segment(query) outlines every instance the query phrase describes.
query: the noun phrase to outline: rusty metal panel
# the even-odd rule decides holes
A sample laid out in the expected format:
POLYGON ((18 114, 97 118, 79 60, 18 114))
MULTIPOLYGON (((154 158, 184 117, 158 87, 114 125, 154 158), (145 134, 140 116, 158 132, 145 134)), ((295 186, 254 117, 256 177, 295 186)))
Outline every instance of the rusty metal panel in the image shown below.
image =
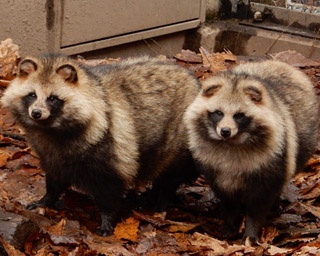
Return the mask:
POLYGON ((203 10, 206 7, 200 5, 205 1, 199 0, 145 0, 119 0, 115 1, 105 0, 86 1, 72 0, 64 0, 63 10, 61 38, 61 47, 70 46, 86 42, 92 42, 97 40, 104 39, 127 34, 144 30, 158 28, 163 26, 176 24, 187 21, 196 20, 203 20, 203 10))

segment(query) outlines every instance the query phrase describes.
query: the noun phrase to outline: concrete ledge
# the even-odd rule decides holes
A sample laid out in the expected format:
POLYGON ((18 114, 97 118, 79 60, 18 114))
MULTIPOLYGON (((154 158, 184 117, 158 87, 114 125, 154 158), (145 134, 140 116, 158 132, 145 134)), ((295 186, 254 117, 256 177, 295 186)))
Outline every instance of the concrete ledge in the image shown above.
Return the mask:
POLYGON ((225 48, 237 55, 265 56, 267 54, 288 50, 294 50, 302 54, 306 57, 320 60, 320 39, 317 34, 296 29, 270 23, 265 23, 261 24, 240 22, 233 20, 226 21, 216 21, 212 23, 203 25, 198 31, 200 39, 198 43, 211 51, 222 52, 225 48))

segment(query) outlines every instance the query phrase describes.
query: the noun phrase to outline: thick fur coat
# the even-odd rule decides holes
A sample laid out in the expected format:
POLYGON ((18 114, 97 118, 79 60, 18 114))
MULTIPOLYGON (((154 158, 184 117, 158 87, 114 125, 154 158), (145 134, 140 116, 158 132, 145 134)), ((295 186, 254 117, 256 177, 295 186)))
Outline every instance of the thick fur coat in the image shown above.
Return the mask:
POLYGON ((185 69, 169 62, 164 62, 147 57, 131 59, 114 64, 93 67, 81 65, 72 59, 62 56, 49 56, 25 58, 20 64, 18 74, 2 97, 2 104, 9 109, 21 126, 25 129, 28 140, 39 156, 46 175, 46 195, 40 200, 29 205, 29 209, 41 206, 53 207, 60 196, 68 187, 74 187, 93 196, 101 211, 102 222, 98 232, 105 236, 112 231, 121 200, 129 188, 138 182, 152 180, 158 195, 158 208, 163 209, 167 204, 167 200, 174 193, 180 182, 193 177, 192 162, 187 144, 185 127, 182 119, 185 110, 196 96, 199 89, 198 81, 185 69))
POLYGON ((284 186, 295 173, 297 169, 301 170, 308 159, 314 151, 317 143, 318 125, 318 104, 314 89, 312 84, 304 73, 284 63, 270 60, 262 62, 242 64, 229 71, 203 81, 202 90, 187 110, 184 120, 188 129, 189 139, 189 145, 194 157, 203 167, 204 173, 214 191, 222 200, 226 208, 226 227, 237 229, 240 222, 240 213, 244 213, 246 217, 246 223, 243 239, 249 238, 254 242, 258 240, 260 229, 264 223, 269 212, 279 198, 284 186))

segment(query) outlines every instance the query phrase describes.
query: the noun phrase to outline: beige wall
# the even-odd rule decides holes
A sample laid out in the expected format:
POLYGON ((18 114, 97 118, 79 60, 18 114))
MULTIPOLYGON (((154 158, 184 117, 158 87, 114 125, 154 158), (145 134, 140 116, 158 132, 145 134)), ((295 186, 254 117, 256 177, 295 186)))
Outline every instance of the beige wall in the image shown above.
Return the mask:
POLYGON ((122 0, 113 1, 107 0, 92 0, 88 1, 76 0, 2 0, 0 6, 6 17, 2 15, 0 26, 0 41, 11 37, 14 43, 19 45, 21 55, 36 55, 46 52, 61 52, 69 55, 98 50, 156 37, 173 34, 198 27, 205 19, 205 0, 136 0, 132 1, 122 0))
POLYGON ((46 26, 46 11, 44 3, 44 0, 26 0, 22 1, 12 0, 1 0, 1 10, 2 10, 0 26, 0 40, 4 40, 7 38, 12 38, 14 43, 19 45, 20 51, 24 54, 26 54, 25 50, 27 49, 30 54, 37 54, 43 51, 47 50, 47 44, 49 36, 49 32, 46 26))

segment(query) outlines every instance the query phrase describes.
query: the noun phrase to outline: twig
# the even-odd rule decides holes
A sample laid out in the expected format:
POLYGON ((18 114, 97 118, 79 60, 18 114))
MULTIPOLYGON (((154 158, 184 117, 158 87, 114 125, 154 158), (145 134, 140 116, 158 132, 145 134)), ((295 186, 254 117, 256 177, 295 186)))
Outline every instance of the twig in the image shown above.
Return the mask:
POLYGON ((4 132, 1 134, 5 137, 8 137, 13 139, 26 142, 26 140, 25 136, 19 134, 13 133, 4 132))

